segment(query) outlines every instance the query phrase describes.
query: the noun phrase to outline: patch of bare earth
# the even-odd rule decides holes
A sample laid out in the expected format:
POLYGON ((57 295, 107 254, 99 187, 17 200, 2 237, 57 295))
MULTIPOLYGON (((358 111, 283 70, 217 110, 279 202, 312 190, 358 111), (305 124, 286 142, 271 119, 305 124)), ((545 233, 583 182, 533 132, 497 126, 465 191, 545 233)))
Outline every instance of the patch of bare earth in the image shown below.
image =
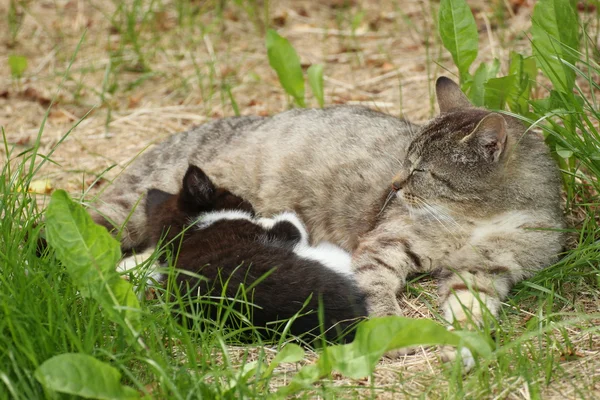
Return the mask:
MULTIPOLYGON (((169 135, 209 120, 234 114, 233 98, 241 113, 267 115, 286 110, 290 104, 268 64, 263 40, 264 16, 260 6, 255 17, 230 4, 220 13, 216 11, 216 2, 188 1, 186 11, 179 13, 172 1, 155 2, 151 13, 140 12, 133 18, 137 36, 128 39, 125 17, 116 9, 117 2, 74 0, 16 1, 16 39, 9 29, 0 29, 0 123, 15 154, 33 145, 48 107, 53 100, 41 138, 40 154, 48 154, 68 130, 77 125, 51 157, 56 164, 46 164, 37 178, 49 178, 53 186, 74 193, 85 191, 107 168, 118 165, 104 176, 110 180, 143 149, 169 135), (6 58, 13 53, 28 58, 28 67, 22 79, 12 79, 6 58), (69 66, 80 40, 79 50, 69 66)), ((441 50, 435 29, 437 3, 416 0, 371 2, 348 0, 299 1, 283 0, 271 3, 268 22, 295 46, 305 67, 313 63, 324 63, 326 104, 362 104, 421 123, 436 113, 432 83, 439 74, 451 75, 455 71, 447 53, 441 50)), ((437 350, 420 348, 415 354, 398 360, 382 360, 371 380, 351 381, 335 375, 332 384, 348 387, 348 396, 409 397, 422 395, 433 398, 444 397, 449 383, 442 379, 437 350)), ((495 57, 506 63, 510 51, 530 48, 523 32, 529 28, 532 1, 509 1, 499 2, 471 2, 480 30, 480 61, 488 61, 495 57), (505 9, 506 27, 500 27, 491 16, 507 4, 511 9, 505 9)), ((585 333, 585 324, 567 330, 573 354, 557 357, 554 376, 547 383, 543 398, 577 398, 584 389, 586 396, 600 395, 600 339, 596 333, 585 333)), ((425 282, 422 295, 407 295, 401 299, 408 316, 429 317, 433 315, 426 303, 435 298, 435 286, 425 282)), ((489 383, 496 398, 531 398, 524 378, 512 377, 501 383, 489 383)), ((576 306, 598 313, 597 294, 573 294, 576 306)), ((273 384, 286 384, 298 366, 279 366, 280 375, 273 384)), ((0 15, 9 15, 9 1, 1 1, 0 15)), ((516 316, 526 322, 530 315, 523 312, 516 316)), ((6 152, 1 148, 0 161, 6 163, 6 152)), ((102 179, 97 186, 107 185, 102 179)))

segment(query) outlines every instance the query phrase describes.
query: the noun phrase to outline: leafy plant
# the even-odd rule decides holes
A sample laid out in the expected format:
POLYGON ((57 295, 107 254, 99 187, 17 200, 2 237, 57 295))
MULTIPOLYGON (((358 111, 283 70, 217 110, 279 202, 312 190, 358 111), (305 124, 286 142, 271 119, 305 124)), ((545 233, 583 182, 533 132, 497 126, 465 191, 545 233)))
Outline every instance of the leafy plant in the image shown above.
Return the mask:
POLYGON ((28 61, 26 57, 22 56, 14 55, 10 55, 8 58, 8 63, 11 71, 11 75, 15 78, 21 78, 28 65, 28 61))
POLYGON ((422 345, 437 345, 466 346, 472 351, 485 357, 490 357, 491 353, 490 345, 478 333, 462 331, 450 331, 432 320, 424 319, 413 319, 395 316, 389 316, 370 319, 359 324, 354 341, 350 344, 330 346, 325 348, 316 363, 308 365, 300 369, 288 386, 281 389, 278 393, 287 396, 309 387, 319 380, 330 375, 333 370, 340 372, 343 376, 354 379, 358 379, 371 375, 383 355, 388 351, 403 348, 422 345))
POLYGON ((458 69, 462 88, 476 106, 483 106, 493 109, 503 109, 507 104, 513 112, 530 116, 528 103, 537 73, 537 65, 547 75, 559 91, 568 92, 573 88, 575 75, 572 65, 577 61, 576 52, 579 46, 577 13, 570 0, 541 0, 536 4, 533 15, 532 36, 533 57, 527 57, 512 51, 508 75, 497 77, 500 67, 500 61, 496 59, 491 64, 481 63, 472 76, 469 69, 478 54, 478 38, 475 20, 465 0, 442 0, 440 4, 439 17, 439 31, 443 44, 451 54, 454 62, 458 69))
POLYGON ((496 59, 491 64, 481 63, 472 76, 469 72, 469 68, 477 53, 476 32, 475 20, 464 0, 441 0, 439 16, 439 28, 443 44, 452 55, 453 59, 459 70, 462 88, 476 106, 484 106, 488 108, 501 110, 508 106, 511 111, 521 116, 528 124, 536 124, 545 119, 559 135, 547 135, 547 142, 555 150, 559 157, 558 161, 563 170, 572 173, 575 167, 572 160, 567 160, 573 155, 573 148, 562 139, 568 135, 564 130, 573 129, 575 121, 573 115, 563 119, 564 127, 548 118, 549 113, 556 114, 558 108, 564 104, 569 108, 581 102, 575 98, 572 92, 574 86, 576 70, 574 66, 578 59, 579 40, 577 11, 570 0, 541 0, 536 4, 533 15, 532 36, 531 40, 533 56, 527 57, 515 52, 511 52, 508 74, 497 78, 500 67, 500 61, 496 59), (532 101, 531 94, 536 81, 538 66, 553 84, 554 88, 545 99, 532 101))
POLYGON ((478 36, 477 27, 473 16, 470 9, 465 0, 444 0, 440 2, 439 15, 439 29, 443 44, 451 54, 455 64, 459 70, 461 81, 466 81, 470 79, 469 68, 477 56, 478 50, 478 36))
POLYGON ((563 92, 570 92, 574 86, 575 78, 575 72, 572 67, 578 59, 577 54, 579 47, 579 34, 577 13, 571 1, 567 0, 541 0, 536 3, 533 15, 531 28, 533 51, 540 68, 551 81, 556 89, 563 92))
POLYGON ((87 398, 113 400, 131 400, 139 398, 138 392, 132 388, 120 384, 121 374, 117 369, 106 363, 102 362, 91 356, 85 354, 67 353, 50 358, 37 368, 35 372, 35 377, 45 388, 62 393, 75 395, 87 398))
MULTIPOLYGON (((279 35, 275 30, 269 29, 266 35, 266 47, 270 66, 276 71, 280 83, 286 92, 294 99, 298 106, 305 107, 305 88, 303 72, 297 52, 287 39, 279 35)), ((317 64, 310 67, 308 73, 308 77, 311 88, 321 107, 324 105, 323 84, 323 66, 317 64)))
POLYGON ((95 224, 83 207, 70 199, 67 193, 62 190, 57 190, 53 194, 46 213, 46 237, 48 242, 55 250, 58 257, 64 265, 83 297, 90 297, 99 302, 112 321, 123 325, 132 340, 138 339, 141 330, 140 309, 138 300, 132 289, 131 284, 120 277, 115 268, 121 256, 119 243, 107 232, 105 228, 95 224))

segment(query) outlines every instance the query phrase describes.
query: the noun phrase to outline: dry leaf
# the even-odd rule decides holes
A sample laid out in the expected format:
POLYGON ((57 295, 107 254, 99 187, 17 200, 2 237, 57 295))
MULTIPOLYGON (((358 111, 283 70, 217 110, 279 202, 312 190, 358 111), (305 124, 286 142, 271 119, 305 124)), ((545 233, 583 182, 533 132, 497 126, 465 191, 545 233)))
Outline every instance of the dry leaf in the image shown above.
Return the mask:
POLYGON ((143 96, 140 94, 141 95, 131 96, 128 99, 128 103, 127 107, 131 109, 132 108, 137 108, 143 96))
POLYGON ((74 116, 61 108, 53 108, 50 112, 48 116, 49 119, 55 123, 59 124, 60 123, 67 123, 75 120, 74 116))
POLYGON ((384 62, 381 67, 384 72, 387 72, 392 70, 395 69, 395 66, 392 64, 388 62, 384 62))
POLYGON ((50 99, 43 95, 37 90, 31 87, 27 87, 21 94, 21 97, 27 100, 33 101, 38 103, 42 106, 44 107, 48 107, 50 105, 51 101, 50 99))
POLYGON ((29 193, 42 194, 49 194, 52 192, 53 188, 50 181, 47 179, 43 180, 40 180, 32 181, 29 186, 28 191, 29 193))
POLYGON ((272 17, 272 21, 275 26, 280 27, 284 26, 287 22, 288 14, 286 11, 282 11, 277 13, 272 17))

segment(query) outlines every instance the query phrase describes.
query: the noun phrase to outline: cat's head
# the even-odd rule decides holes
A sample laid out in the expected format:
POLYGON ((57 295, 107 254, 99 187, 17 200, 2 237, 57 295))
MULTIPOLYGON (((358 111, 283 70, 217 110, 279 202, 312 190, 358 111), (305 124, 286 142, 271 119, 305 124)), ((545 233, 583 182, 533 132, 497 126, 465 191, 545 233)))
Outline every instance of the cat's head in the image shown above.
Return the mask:
POLYGON ((254 210, 251 204, 240 197, 223 188, 216 187, 209 177, 198 166, 190 165, 185 173, 179 193, 172 194, 156 189, 150 189, 147 194, 146 203, 146 213, 152 242, 156 243, 164 233, 168 231, 167 240, 174 238, 199 215, 207 212, 220 211, 237 212, 241 215, 254 216, 254 210))
POLYGON ((448 78, 442 77, 437 80, 436 91, 441 114, 423 127, 408 148, 406 159, 402 168, 393 180, 392 189, 397 191, 397 196, 413 211, 432 212, 435 208, 465 211, 472 206, 473 202, 484 201, 486 197, 494 192, 492 189, 500 184, 508 163, 509 148, 515 143, 517 136, 523 133, 518 122, 493 112, 473 106, 455 83, 448 78))

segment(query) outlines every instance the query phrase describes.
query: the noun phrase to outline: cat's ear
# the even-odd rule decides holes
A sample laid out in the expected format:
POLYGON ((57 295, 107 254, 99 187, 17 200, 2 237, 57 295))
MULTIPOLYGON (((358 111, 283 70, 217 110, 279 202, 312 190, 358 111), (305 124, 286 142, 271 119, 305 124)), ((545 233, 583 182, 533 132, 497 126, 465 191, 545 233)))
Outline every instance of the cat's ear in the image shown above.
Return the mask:
POLYGON ((183 185, 181 195, 181 199, 187 204, 204 205, 213 201, 216 189, 213 183, 203 170, 194 165, 190 165, 183 179, 183 185))
POLYGON ((475 146, 477 151, 484 156, 484 158, 490 161, 497 162, 500 158, 505 148, 507 136, 507 125, 503 116, 497 113, 490 113, 481 120, 472 133, 461 140, 464 142, 469 143, 475 146))
POLYGON ((454 110, 468 108, 473 108, 472 104, 464 94, 456 83, 447 77, 441 76, 436 80, 436 94, 439 107, 441 113, 445 113, 454 110))
POLYGON ((146 205, 145 207, 146 215, 152 215, 158 207, 174 195, 169 193, 158 189, 151 189, 147 192, 146 201, 146 205))

